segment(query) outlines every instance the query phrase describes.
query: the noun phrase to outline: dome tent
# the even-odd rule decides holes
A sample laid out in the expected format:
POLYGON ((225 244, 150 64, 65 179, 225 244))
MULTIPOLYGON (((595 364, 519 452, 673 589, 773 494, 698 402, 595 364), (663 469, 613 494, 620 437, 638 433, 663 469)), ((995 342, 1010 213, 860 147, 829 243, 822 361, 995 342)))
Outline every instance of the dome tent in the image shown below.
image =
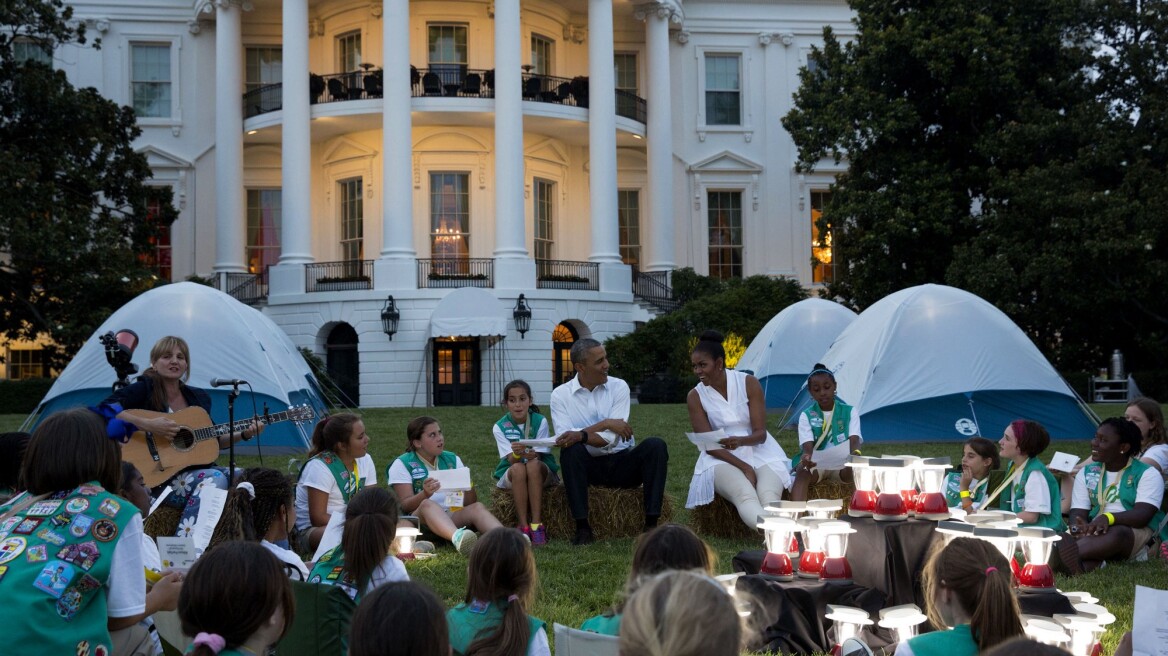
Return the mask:
MULTIPOLYGON (((975 435, 996 438, 1010 421, 1023 417, 1040 422, 1054 439, 1090 439, 1099 421, 1017 325, 993 305, 968 292, 952 287, 928 284, 897 291, 872 305, 841 333, 821 361, 836 374, 838 396, 855 407, 860 416, 864 439, 878 441, 915 441, 961 439, 975 435)), ((811 400, 804 389, 796 406, 803 409, 811 400)))
MULTIPOLYGON (((144 292, 113 313, 81 348, 55 382, 34 413, 32 427, 48 414, 67 407, 96 405, 106 398, 118 376, 108 362, 98 336, 110 331, 133 329, 140 341, 132 359, 140 372, 149 367, 149 350, 163 336, 176 335, 187 341, 191 351, 190 385, 205 389, 213 399, 211 417, 215 423, 227 423, 227 397, 230 387, 210 388, 211 378, 236 378, 248 381, 251 387, 243 386, 234 408, 237 421, 264 412, 265 403, 272 414, 294 405, 310 405, 319 417, 327 409, 314 375, 289 337, 262 313, 209 286, 187 282, 166 285, 144 292)), ((267 427, 258 440, 237 443, 236 454, 257 454, 257 443, 264 453, 300 452, 308 449, 313 423, 284 422, 267 427)))
POLYGON ((855 312, 835 302, 819 298, 809 298, 786 307, 772 318, 754 338, 736 365, 736 369, 750 371, 760 382, 763 388, 768 409, 788 408, 804 386, 808 373, 826 352, 836 338, 857 316, 855 312))

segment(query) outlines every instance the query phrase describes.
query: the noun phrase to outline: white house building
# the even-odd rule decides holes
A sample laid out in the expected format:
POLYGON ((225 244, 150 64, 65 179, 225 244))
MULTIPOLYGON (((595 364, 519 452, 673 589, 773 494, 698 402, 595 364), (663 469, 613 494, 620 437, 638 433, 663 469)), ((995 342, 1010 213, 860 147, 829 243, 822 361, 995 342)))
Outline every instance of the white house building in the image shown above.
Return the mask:
POLYGON ((571 375, 565 349, 577 337, 605 338, 630 331, 659 311, 672 269, 688 266, 714 276, 782 275, 812 286, 830 275, 830 265, 813 266, 813 216, 821 206, 832 172, 803 176, 795 171, 796 148, 779 121, 790 108, 799 70, 827 24, 845 37, 855 31, 844 0, 155 0, 74 0, 75 17, 103 42, 100 50, 65 46, 52 55, 76 86, 95 86, 107 97, 136 108, 143 131, 139 144, 155 171, 155 183, 172 186, 179 217, 158 250, 159 275, 178 281, 193 275, 214 278, 218 287, 262 309, 299 344, 319 353, 356 403, 367 407, 497 403, 505 381, 522 376, 545 402, 552 387, 571 375))

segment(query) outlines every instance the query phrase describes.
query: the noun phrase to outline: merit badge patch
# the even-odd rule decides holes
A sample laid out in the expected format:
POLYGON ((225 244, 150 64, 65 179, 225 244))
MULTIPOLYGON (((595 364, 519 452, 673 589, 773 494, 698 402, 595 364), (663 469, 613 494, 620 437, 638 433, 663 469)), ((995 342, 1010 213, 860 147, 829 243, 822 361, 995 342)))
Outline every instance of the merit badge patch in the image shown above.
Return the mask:
POLYGON ((75 574, 75 570, 71 565, 58 560, 54 560, 44 567, 33 583, 35 587, 47 593, 54 598, 60 598, 69 585, 75 574))
POLYGON ((10 537, 0 542, 0 564, 4 564, 13 560, 21 554, 25 550, 27 543, 26 539, 21 537, 10 537))
POLYGON ((90 570, 96 561, 100 556, 100 552, 95 542, 91 541, 87 541, 79 544, 71 544, 61 548, 61 550, 57 552, 56 557, 64 561, 78 566, 87 571, 90 570))
POLYGON ((65 507, 67 512, 75 514, 85 511, 89 506, 89 500, 82 498, 73 498, 66 502, 66 506, 65 507))
POLYGON ((99 486, 91 485, 86 484, 78 487, 77 492, 80 494, 87 496, 93 496, 103 491, 103 488, 99 486))
POLYGON ((118 533, 118 527, 112 520, 106 519, 99 519, 93 523, 91 530, 92 536, 99 541, 104 542, 108 542, 114 539, 118 533))
POLYGON ((49 516, 55 514, 61 506, 61 501, 40 501, 31 505, 27 510, 26 515, 31 516, 49 516))
POLYGON ((30 535, 36 530, 43 520, 38 518, 26 518, 11 530, 15 533, 25 535, 30 535))
POLYGON ((112 499, 105 499, 100 505, 98 509, 100 513, 110 517, 115 517, 121 508, 120 503, 112 499))
POLYGON ((47 554, 47 545, 42 544, 29 547, 26 551, 26 558, 27 562, 32 563, 44 562, 48 559, 47 554))
POLYGON ((49 527, 45 526, 40 529, 36 534, 37 537, 46 542, 59 546, 63 545, 66 541, 65 537, 51 530, 49 527))
POLYGON ((77 644, 76 649, 76 656, 90 656, 90 646, 88 641, 82 640, 77 644))
POLYGON ((74 515, 69 527, 70 534, 78 538, 84 537, 89 531, 95 520, 87 515, 78 514, 74 515))

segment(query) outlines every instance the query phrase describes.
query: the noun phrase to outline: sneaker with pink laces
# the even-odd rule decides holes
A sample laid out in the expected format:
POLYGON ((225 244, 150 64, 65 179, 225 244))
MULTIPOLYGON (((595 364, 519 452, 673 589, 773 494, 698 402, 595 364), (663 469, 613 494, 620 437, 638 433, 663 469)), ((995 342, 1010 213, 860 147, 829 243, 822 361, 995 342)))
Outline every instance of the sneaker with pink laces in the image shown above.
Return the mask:
POLYGON ((539 527, 533 530, 530 529, 531 541, 533 546, 541 546, 546 545, 548 540, 545 527, 542 523, 539 527))
POLYGON ((523 525, 516 528, 527 538, 529 543, 533 543, 533 532, 531 528, 527 525, 523 525))

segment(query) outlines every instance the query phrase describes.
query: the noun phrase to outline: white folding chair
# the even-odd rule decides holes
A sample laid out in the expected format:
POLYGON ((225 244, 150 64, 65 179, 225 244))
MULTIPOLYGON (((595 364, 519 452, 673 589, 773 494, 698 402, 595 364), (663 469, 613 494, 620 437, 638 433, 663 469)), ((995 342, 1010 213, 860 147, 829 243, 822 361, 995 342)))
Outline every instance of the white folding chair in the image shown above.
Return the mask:
POLYGON ((618 656, 619 650, 619 638, 571 628, 558 623, 554 623, 555 650, 556 656, 618 656))

